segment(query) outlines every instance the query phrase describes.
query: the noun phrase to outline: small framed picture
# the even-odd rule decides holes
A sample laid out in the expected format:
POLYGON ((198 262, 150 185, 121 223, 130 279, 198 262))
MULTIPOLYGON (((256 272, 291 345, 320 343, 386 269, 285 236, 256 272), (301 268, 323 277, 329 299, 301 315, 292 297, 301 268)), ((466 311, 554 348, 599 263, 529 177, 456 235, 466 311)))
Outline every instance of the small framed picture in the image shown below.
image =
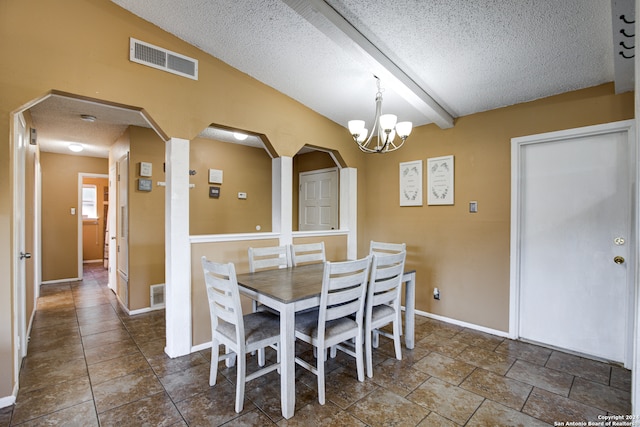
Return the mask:
POLYGON ((421 160, 415 161, 400 163, 400 206, 422 206, 423 203, 422 198, 423 189, 422 184, 422 162, 421 160))
POLYGON ((427 177, 428 187, 428 205, 454 205, 454 155, 440 157, 427 159, 428 179, 427 177))
POLYGON ((140 162, 139 167, 139 175, 142 177, 151 177, 152 175, 152 163, 148 162, 140 162))
POLYGON ((138 178, 138 191, 150 192, 152 189, 152 181, 153 180, 149 179, 140 178, 139 180, 138 178))

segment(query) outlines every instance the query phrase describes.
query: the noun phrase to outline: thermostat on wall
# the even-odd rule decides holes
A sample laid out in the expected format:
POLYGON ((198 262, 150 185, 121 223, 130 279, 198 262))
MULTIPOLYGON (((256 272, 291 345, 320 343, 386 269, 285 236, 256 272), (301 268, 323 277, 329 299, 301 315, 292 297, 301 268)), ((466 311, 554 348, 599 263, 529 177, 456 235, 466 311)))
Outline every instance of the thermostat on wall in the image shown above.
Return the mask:
POLYGON ((210 184, 222 184, 223 182, 223 171, 221 170, 213 169, 209 169, 209 179, 208 179, 210 184))

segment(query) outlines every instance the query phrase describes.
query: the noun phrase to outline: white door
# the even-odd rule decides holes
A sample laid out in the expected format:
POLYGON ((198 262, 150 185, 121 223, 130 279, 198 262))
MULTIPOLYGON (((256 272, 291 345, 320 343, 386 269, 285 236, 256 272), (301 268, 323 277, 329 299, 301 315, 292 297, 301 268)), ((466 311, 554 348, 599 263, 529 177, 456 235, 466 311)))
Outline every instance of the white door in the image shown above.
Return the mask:
POLYGON ((125 154, 118 162, 118 181, 117 202, 118 210, 117 215, 118 219, 117 232, 117 267, 119 272, 125 279, 128 278, 128 200, 128 183, 129 179, 128 174, 129 157, 125 154))
POLYGON ((106 237, 108 246, 108 273, 109 281, 108 285, 115 293, 117 290, 117 239, 116 202, 117 163, 113 163, 110 167, 109 172, 109 205, 107 222, 108 220, 108 236, 106 237))
POLYGON ((15 256, 14 261, 14 306, 13 315, 14 329, 13 333, 16 340, 15 351, 15 379, 17 383, 19 370, 23 357, 26 356, 27 344, 26 301, 26 262, 30 255, 26 251, 25 226, 25 168, 27 135, 26 124, 22 114, 17 114, 14 119, 14 143, 13 166, 13 192, 14 210, 13 214, 14 220, 13 226, 14 242, 13 252, 15 256))
POLYGON ((519 170, 514 180, 516 209, 516 240, 512 238, 517 248, 515 269, 519 283, 519 334, 521 338, 617 362, 630 362, 630 327, 633 310, 631 288, 634 240, 631 211, 634 150, 630 130, 631 122, 624 122, 623 128, 618 124, 604 125, 515 139, 513 148, 517 153, 511 166, 519 170))
POLYGON ((324 169, 322 170, 301 173, 299 177, 300 182, 299 203, 299 231, 318 230, 329 230, 338 229, 338 176, 337 169, 324 169))

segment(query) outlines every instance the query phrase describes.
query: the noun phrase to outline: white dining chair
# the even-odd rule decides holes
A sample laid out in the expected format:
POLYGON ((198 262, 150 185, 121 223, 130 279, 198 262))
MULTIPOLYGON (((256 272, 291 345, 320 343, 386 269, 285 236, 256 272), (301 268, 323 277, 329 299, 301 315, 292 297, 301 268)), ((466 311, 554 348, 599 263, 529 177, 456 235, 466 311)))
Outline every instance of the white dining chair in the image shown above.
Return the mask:
POLYGON ((377 242, 372 240, 370 243, 370 250, 369 255, 378 254, 386 254, 397 253, 401 252, 406 251, 406 243, 399 243, 377 242))
MULTIPOLYGON (((221 359, 237 359, 237 371, 235 410, 238 414, 243 410, 245 383, 280 368, 279 355, 277 361, 246 376, 246 354, 257 350, 264 357, 264 347, 276 345, 280 342, 280 321, 278 316, 266 311, 261 311, 243 315, 242 310, 239 291, 234 264, 230 263, 223 264, 210 261, 203 256, 202 261, 209 305, 211 321, 212 341, 210 374, 209 379, 209 386, 215 386, 217 379, 217 372, 218 364, 221 359), (219 347, 222 343, 226 347, 227 353, 223 355, 219 354, 219 347)), ((264 361, 258 364, 264 366, 264 361)))
POLYGON ((324 268, 321 296, 318 310, 303 313, 296 315, 295 326, 295 338, 308 343, 317 348, 316 367, 301 358, 296 356, 296 363, 316 375, 318 382, 318 401, 323 406, 325 402, 325 366, 327 349, 333 346, 356 359, 358 381, 364 381, 363 327, 364 303, 371 256, 359 260, 339 262, 326 262, 324 268), (347 341, 355 338, 355 347, 341 344, 347 341))
POLYGON ((318 242, 317 243, 295 244, 290 245, 292 262, 293 266, 295 266, 312 263, 320 263, 326 261, 325 248, 324 242, 318 242))
MULTIPOLYGON (((252 273, 258 271, 277 268, 287 268, 292 266, 290 249, 285 245, 280 246, 262 247, 248 247, 249 272, 252 273)), ((253 312, 258 311, 258 302, 253 299, 252 304, 253 312)), ((260 308, 264 308, 262 305, 260 308)))
POLYGON ((401 361, 401 313, 400 304, 402 280, 406 256, 406 251, 394 254, 384 255, 373 254, 370 278, 367 290, 365 317, 365 347, 367 370, 367 375, 370 379, 373 375, 372 349, 375 341, 376 347, 379 335, 393 339, 396 359, 401 361), (393 334, 379 329, 391 323, 393 327, 393 334))

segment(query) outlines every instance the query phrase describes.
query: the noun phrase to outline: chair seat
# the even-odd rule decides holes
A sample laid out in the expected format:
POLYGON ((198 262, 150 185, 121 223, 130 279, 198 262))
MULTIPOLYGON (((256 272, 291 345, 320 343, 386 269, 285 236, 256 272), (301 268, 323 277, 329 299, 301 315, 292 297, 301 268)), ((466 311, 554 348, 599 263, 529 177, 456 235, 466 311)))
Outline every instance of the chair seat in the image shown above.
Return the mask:
MULTIPOLYGON (((314 339, 318 339, 318 322, 319 310, 315 310, 296 315, 295 326, 296 331, 301 333, 314 339)), ((346 317, 325 322, 325 339, 329 340, 332 337, 337 336, 345 332, 358 329, 358 324, 351 318, 346 317)))
MULTIPOLYGON (((260 312, 251 313, 243 316, 244 322, 246 344, 249 346, 254 343, 259 342, 272 337, 278 336, 280 332, 280 320, 278 316, 266 311, 258 311, 260 312)), ((220 321, 217 330, 223 335, 235 343, 235 326, 229 323, 220 321)))
POLYGON ((377 321, 385 319, 393 319, 396 314, 395 310, 391 307, 387 305, 380 305, 372 308, 372 313, 371 320, 374 324, 377 321))

